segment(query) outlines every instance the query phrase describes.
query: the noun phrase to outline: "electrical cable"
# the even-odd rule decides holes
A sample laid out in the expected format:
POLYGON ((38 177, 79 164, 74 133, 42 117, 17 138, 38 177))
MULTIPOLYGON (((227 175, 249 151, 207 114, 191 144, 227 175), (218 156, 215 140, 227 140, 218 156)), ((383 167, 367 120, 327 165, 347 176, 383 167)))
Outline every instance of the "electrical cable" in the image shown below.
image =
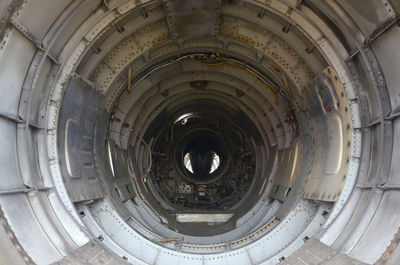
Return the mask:
POLYGON ((255 78, 259 81, 271 92, 274 97, 274 100, 277 105, 279 104, 275 91, 262 79, 259 77, 254 73, 245 67, 228 62, 218 55, 217 54, 217 58, 221 61, 214 63, 207 63, 196 60, 193 55, 190 57, 192 61, 196 63, 201 64, 208 66, 228 65, 228 66, 239 69, 246 72, 255 78))

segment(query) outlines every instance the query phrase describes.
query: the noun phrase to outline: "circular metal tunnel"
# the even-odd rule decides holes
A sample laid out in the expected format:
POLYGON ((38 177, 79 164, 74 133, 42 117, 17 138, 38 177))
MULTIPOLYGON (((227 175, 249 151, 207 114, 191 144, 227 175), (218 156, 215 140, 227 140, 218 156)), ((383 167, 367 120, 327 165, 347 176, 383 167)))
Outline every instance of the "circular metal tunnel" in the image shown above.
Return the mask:
POLYGON ((278 264, 398 264, 400 260, 399 240, 400 212, 400 180, 399 173, 400 123, 399 26, 400 2, 396 0, 259 0, 90 0, 25 0, 2 0, 0 4, 0 150, 0 264, 278 264))

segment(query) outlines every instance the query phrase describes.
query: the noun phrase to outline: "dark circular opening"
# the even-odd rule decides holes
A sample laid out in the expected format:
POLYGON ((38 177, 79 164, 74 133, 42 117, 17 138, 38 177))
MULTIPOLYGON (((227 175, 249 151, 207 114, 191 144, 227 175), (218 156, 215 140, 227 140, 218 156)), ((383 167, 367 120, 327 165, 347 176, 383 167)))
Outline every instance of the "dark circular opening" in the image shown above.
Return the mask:
MULTIPOLYGON (((254 186, 255 181, 264 181, 258 178, 257 162, 257 152, 255 147, 262 144, 256 129, 242 112, 227 109, 222 106, 214 106, 212 101, 198 101, 187 103, 160 115, 148 128, 146 135, 157 134, 152 141, 150 136, 145 140, 152 143, 152 168, 149 176, 151 183, 151 187, 163 201, 180 211, 183 209, 192 211, 226 210, 243 204, 250 205, 253 201, 249 192, 254 186), (246 124, 245 130, 239 128, 238 124, 246 124), (196 104, 196 111, 192 108, 196 104)), ((142 168, 147 171, 148 163, 142 168)), ((188 225, 188 233, 193 233, 188 225)), ((180 231, 185 228, 180 224, 180 231)))
MULTIPOLYGON (((214 152, 212 152, 212 157, 211 166, 209 172, 209 174, 211 174, 216 170, 217 170, 220 164, 220 158, 218 154, 214 152)), ((192 159, 193 161, 193 155, 190 153, 186 153, 184 157, 184 161, 183 162, 185 167, 189 172, 194 173, 192 165, 193 164, 192 159)))
POLYGON ((201 131, 194 131, 182 139, 181 166, 185 175, 187 180, 193 183, 201 184, 202 183, 210 183, 218 178, 226 161, 226 155, 227 151, 222 142, 223 141, 220 136, 209 131, 201 131))

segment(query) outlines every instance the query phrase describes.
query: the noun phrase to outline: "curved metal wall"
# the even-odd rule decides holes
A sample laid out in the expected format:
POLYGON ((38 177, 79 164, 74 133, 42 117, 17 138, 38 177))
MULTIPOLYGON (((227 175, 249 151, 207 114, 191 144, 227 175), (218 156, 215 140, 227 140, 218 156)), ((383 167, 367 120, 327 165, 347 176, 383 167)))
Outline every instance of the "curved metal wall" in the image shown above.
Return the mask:
MULTIPOLYGON (((285 222, 270 225, 283 232, 267 234, 249 247, 245 244, 229 250, 217 245, 208 252, 194 250, 192 245, 180 246, 184 251, 175 251, 173 243, 167 249, 140 237, 146 233, 157 238, 155 234, 130 220, 129 206, 124 212, 105 211, 119 202, 113 197, 93 206, 77 202, 105 197, 109 192, 104 183, 96 182, 96 176, 107 173, 87 170, 84 178, 68 182, 64 177, 69 165, 62 165, 64 150, 58 143, 65 141, 72 149, 75 140, 59 132, 59 121, 65 115, 71 119, 72 106, 62 107, 62 100, 71 97, 78 107, 85 104, 87 116, 75 115, 73 121, 84 123, 95 118, 95 114, 90 112, 98 102, 85 102, 87 91, 111 102, 102 111, 107 112, 117 90, 116 84, 110 81, 120 75, 133 58, 121 65, 121 72, 113 73, 109 66, 126 54, 116 52, 115 47, 121 44, 120 51, 124 49, 123 39, 129 42, 128 35, 140 30, 141 38, 136 39, 138 65, 151 61, 149 51, 169 35, 178 21, 165 20, 168 9, 175 10, 174 1, 50 1, 42 0, 30 1, 0 1, 0 89, 1 93, 0 104, 0 219, 0 264, 49 264, 57 261, 61 264, 122 264, 127 261, 136 264, 194 263, 203 264, 275 264, 280 261, 287 264, 349 264, 356 261, 347 256, 369 264, 396 264, 400 261, 398 249, 400 216, 397 209, 400 204, 398 153, 400 146, 400 78, 398 73, 400 33, 398 18, 400 7, 397 1, 374 0, 362 1, 294 1, 286 0, 225 2, 220 12, 234 19, 226 21, 226 36, 238 37, 229 27, 241 29, 241 39, 231 47, 242 57, 260 56, 237 44, 262 35, 268 43, 267 36, 240 23, 264 19, 274 33, 285 41, 272 52, 284 62, 291 50, 308 59, 304 62, 298 59, 296 74, 291 72, 289 81, 299 87, 320 74, 329 64, 335 69, 344 88, 351 116, 351 144, 349 151, 347 174, 343 180, 343 188, 331 205, 325 203, 317 207, 311 201, 322 199, 306 193, 315 190, 310 183, 303 194, 297 184, 300 201, 295 203, 294 212, 290 212, 288 203, 277 211, 285 222), (293 27, 289 35, 281 30, 282 25, 293 27), (285 231, 286 221, 299 229, 285 231), (138 240, 138 245, 124 246, 122 242, 138 240), (85 185, 91 186, 95 193, 86 193, 85 185), (119 24, 125 24, 125 31, 119 32, 119 24), (114 223, 121 223, 121 228, 115 229, 114 223), (75 198, 67 189, 74 189, 75 198), (83 94, 73 93, 74 87, 83 94), (296 30, 304 35, 295 35, 296 30)), ((187 43, 180 48, 195 46, 219 47, 220 43, 187 43)), ((282 138, 275 140, 282 146, 291 141, 285 127, 282 138)), ((99 151, 98 157, 89 157, 87 163, 95 164, 97 159, 105 159, 99 151)), ((159 51, 171 51, 177 48, 167 45, 159 51)), ((225 70, 225 74, 240 76, 231 69, 225 70)), ((173 33, 186 35, 184 28, 173 33)))

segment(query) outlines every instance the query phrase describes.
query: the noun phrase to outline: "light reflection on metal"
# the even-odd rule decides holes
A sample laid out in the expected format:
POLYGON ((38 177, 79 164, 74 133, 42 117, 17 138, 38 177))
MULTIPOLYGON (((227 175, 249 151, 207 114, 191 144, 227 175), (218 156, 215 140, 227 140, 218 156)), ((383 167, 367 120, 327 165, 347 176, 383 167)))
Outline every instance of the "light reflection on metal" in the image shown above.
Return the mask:
POLYGON ((113 177, 115 177, 115 173, 113 163, 112 155, 111 150, 110 143, 111 142, 107 141, 107 150, 108 160, 110 167, 113 177))
POLYGON ((233 215, 234 214, 225 214, 217 213, 215 214, 176 214, 176 218, 178 222, 187 223, 197 223, 201 222, 214 223, 223 223, 228 221, 233 215))
MULTIPOLYGON (((346 98, 350 104, 348 112, 352 114, 351 119, 345 118, 342 121, 348 122, 348 124, 334 121, 341 119, 343 116, 334 116, 333 114, 330 120, 328 119, 328 130, 332 132, 330 135, 334 142, 337 140, 343 148, 336 149, 326 148, 326 152, 329 152, 333 156, 333 159, 325 159, 330 162, 331 168, 327 168, 325 173, 336 174, 343 169, 341 162, 347 158, 347 163, 361 164, 362 172, 366 172, 365 168, 371 169, 367 176, 363 179, 365 174, 358 174, 358 167, 350 166, 350 170, 345 174, 340 173, 343 178, 346 178, 347 183, 350 174, 355 178, 358 176, 357 183, 360 184, 359 187, 363 187, 368 184, 370 188, 362 190, 363 196, 377 198, 379 201, 376 212, 369 209, 369 213, 372 217, 371 220, 367 218, 360 218, 367 215, 359 217, 354 209, 359 210, 362 207, 353 205, 362 205, 366 200, 360 200, 361 203, 358 203, 357 192, 359 192, 359 188, 355 188, 356 192, 352 192, 352 185, 345 185, 342 193, 336 203, 334 204, 332 202, 322 203, 322 204, 316 203, 316 205, 336 205, 333 208, 327 207, 327 211, 331 211, 329 216, 330 222, 324 225, 324 228, 330 228, 330 234, 328 233, 329 240, 325 242, 335 242, 336 246, 339 250, 340 246, 340 240, 343 240, 344 236, 350 236, 341 231, 353 231, 360 227, 359 220, 369 224, 365 226, 364 230, 358 229, 363 236, 358 238, 355 236, 357 233, 353 233, 351 240, 349 242, 357 242, 357 245, 354 244, 354 248, 351 248, 351 254, 362 258, 368 256, 368 261, 373 261, 377 257, 369 253, 376 251, 375 247, 368 247, 363 249, 362 246, 365 245, 368 240, 365 239, 371 238, 375 234, 378 235, 376 242, 380 241, 386 235, 385 243, 387 239, 393 237, 393 232, 390 232, 390 229, 397 229, 397 227, 390 228, 390 226, 382 226, 379 218, 382 220, 396 224, 398 223, 397 216, 392 214, 393 205, 395 205, 397 200, 397 192, 398 186, 390 181, 397 182, 396 152, 392 151, 397 149, 391 145, 397 146, 398 140, 395 136, 398 135, 398 120, 399 96, 396 94, 396 86, 393 86, 397 77, 395 72, 396 67, 392 67, 398 65, 398 58, 391 48, 396 45, 399 34, 395 27, 392 27, 399 20, 394 17, 398 13, 397 5, 393 4, 393 8, 390 1, 387 4, 386 1, 372 1, 373 0, 357 1, 340 1, 340 4, 334 1, 321 1, 321 2, 311 1, 310 5, 304 5, 300 2, 298 4, 288 4, 290 1, 265 1, 265 3, 260 2, 257 9, 261 8, 261 11, 255 13, 251 2, 244 1, 246 4, 242 6, 235 5, 235 0, 229 6, 224 6, 219 20, 221 27, 223 19, 232 16, 235 20, 244 21, 243 24, 253 25, 247 28, 241 27, 236 34, 240 42, 246 46, 246 51, 257 51, 257 56, 262 53, 262 49, 274 52, 270 54, 275 56, 269 56, 272 60, 279 61, 279 67, 283 69, 281 81, 282 81, 290 97, 292 97, 291 92, 297 93, 296 86, 293 86, 293 83, 300 84, 305 78, 299 77, 297 81, 297 74, 302 74, 299 69, 299 65, 303 65, 304 63, 295 61, 292 59, 296 57, 290 57, 288 59, 283 55, 290 55, 292 50, 288 50, 289 52, 278 50, 283 47, 282 44, 286 41, 295 48, 294 50, 304 49, 304 47, 312 47, 305 50, 309 55, 303 56, 308 61, 305 63, 313 64, 311 68, 317 73, 323 68, 319 69, 319 63, 324 67, 329 64, 332 65, 338 71, 338 76, 342 79, 344 85, 346 98), (251 42, 254 42, 249 33, 253 27, 262 29, 255 34, 259 38, 263 37, 265 31, 269 30, 267 23, 265 21, 273 23, 268 23, 272 28, 276 21, 269 15, 272 10, 274 14, 288 14, 284 18, 285 22, 290 21, 292 27, 290 27, 290 32, 288 26, 284 32, 287 35, 283 42, 276 42, 280 38, 279 32, 272 36, 274 39, 268 40, 268 42, 259 39, 252 46, 251 42), (343 21, 348 26, 344 35, 336 36, 336 33, 331 34, 329 25, 326 25, 326 19, 318 15, 320 10, 319 5, 326 5, 330 8, 325 8, 327 17, 343 21), (342 43, 349 43, 349 51, 354 51, 351 35, 355 35, 355 43, 358 43, 357 38, 364 39, 365 36, 366 43, 371 45, 364 45, 363 47, 357 47, 359 49, 348 57, 346 64, 342 63, 342 57, 346 58, 347 52, 342 46, 342 43), (348 131, 354 128, 357 130, 350 142, 343 133, 342 138, 335 138, 337 131, 348 131), (354 114, 358 110, 355 106, 359 103, 363 107, 361 111, 366 113, 361 114, 369 125, 361 127, 361 122, 357 122, 360 117, 359 113, 354 114), (305 38, 308 41, 304 43, 295 39, 293 41, 293 33, 297 33, 296 30, 304 33, 305 38), (379 186, 382 182, 380 177, 385 176, 383 173, 390 170, 388 179, 389 182, 382 186, 379 186), (364 7, 366 3, 374 3, 376 10, 366 9, 365 13, 360 7, 364 7), (349 157, 345 156, 349 154, 349 146, 363 146, 362 158, 360 148, 351 147, 354 152, 351 152, 349 157), (382 156, 376 156, 376 149, 380 148, 385 151, 382 156), (342 195, 347 193, 351 198, 353 206, 344 199, 346 197, 342 195), (374 62, 375 57, 364 51, 371 51, 371 54, 375 53, 379 60, 379 63, 374 62), (320 59, 317 56, 326 58, 326 61, 320 60, 317 64, 311 61, 320 59), (349 214, 350 223, 343 213, 345 209, 349 214), (389 114, 388 118, 384 122, 384 115, 389 114), (372 171, 378 166, 377 174, 372 171), (374 120, 375 116, 379 116, 379 121, 374 120), (361 17, 368 23, 363 22, 358 18, 361 17), (385 21, 390 16, 391 18, 387 24, 385 21), (353 90, 353 85, 356 84, 357 90, 353 90), (335 49, 330 49, 330 47, 334 43, 335 49), (374 15, 379 14, 379 18, 374 18, 374 15), (335 221, 331 227, 328 227, 331 222, 335 221), (369 71, 363 70, 362 67, 365 64, 365 68, 369 71), (345 8, 346 4, 353 8, 345 8), (349 72, 349 78, 342 78, 347 77, 347 72, 349 72), (386 87, 385 78, 389 85, 386 87), (386 164, 384 160, 392 162, 386 164), (339 240, 335 241, 337 239, 333 237, 338 236, 339 240), (382 144, 390 142, 387 146, 382 144), (374 228, 382 228, 382 231, 374 228), (381 200, 378 196, 383 195, 381 200), (291 91, 289 85, 294 89, 291 91), (371 196, 368 193, 375 194, 371 196), (373 92, 377 92, 375 96, 373 92), (361 142, 361 134, 363 137, 361 142), (343 11, 340 6, 343 6, 343 11), (360 126, 355 127, 355 124, 360 126), (335 126, 341 129, 334 128, 335 126), (364 138, 364 133, 367 137, 364 138), (390 160, 392 155, 393 160, 390 160), (376 37, 383 35, 379 38, 376 37), (289 72, 292 71, 292 75, 289 72)), ((20 141, 19 137, 16 142, 9 133, 12 132, 9 127, 9 123, 6 121, 1 124, 1 129, 4 135, 3 139, 6 139, 10 144, 4 142, 1 145, 4 151, 3 156, 5 158, 10 150, 12 152, 15 146, 23 147, 17 153, 19 159, 18 167, 22 173, 25 171, 35 172, 32 174, 22 174, 23 182, 33 182, 38 180, 41 181, 47 181, 48 183, 54 183, 57 193, 49 192, 49 199, 51 201, 51 207, 46 207, 45 215, 36 209, 42 209, 42 204, 36 200, 33 192, 29 193, 29 204, 37 218, 37 222, 41 226, 40 229, 31 229, 41 235, 41 228, 45 233, 42 234, 50 237, 49 243, 54 236, 54 240, 49 244, 51 248, 59 251, 61 255, 64 255, 63 251, 65 247, 70 247, 68 242, 58 240, 56 233, 57 229, 52 230, 53 226, 47 224, 48 214, 51 216, 54 214, 52 208, 55 210, 55 221, 57 217, 62 225, 66 228, 66 233, 61 232, 64 229, 59 229, 60 237, 68 238, 69 235, 75 242, 79 234, 72 228, 78 227, 80 229, 82 228, 74 223, 65 222, 70 213, 75 217, 74 207, 79 204, 73 205, 69 203, 69 198, 67 192, 64 192, 62 176, 59 174, 58 164, 64 162, 68 164, 68 171, 71 173, 71 165, 75 162, 74 156, 66 155, 66 161, 63 161, 57 157, 57 145, 64 137, 55 138, 58 136, 55 134, 53 142, 51 138, 57 128, 57 109, 61 101, 57 98, 65 88, 63 85, 70 76, 70 69, 80 71, 78 65, 79 58, 84 58, 83 52, 86 48, 100 47, 102 43, 93 43, 93 40, 99 39, 101 42, 101 38, 98 38, 101 34, 107 31, 105 30, 109 25, 111 26, 115 19, 121 18, 121 15, 128 14, 128 11, 136 6, 136 1, 128 1, 124 5, 110 11, 108 15, 96 20, 94 16, 88 18, 92 19, 93 25, 96 25, 91 29, 85 22, 82 25, 87 25, 88 29, 77 28, 76 29, 64 20, 62 20, 66 16, 73 17, 68 15, 68 9, 65 9, 65 14, 59 16, 56 21, 60 28, 69 29, 65 31, 75 32, 69 43, 56 43, 57 45, 51 45, 46 48, 44 57, 54 58, 47 52, 50 51, 50 46, 62 45, 65 48, 59 50, 62 64, 60 67, 60 76, 63 76, 55 81, 57 88, 51 91, 50 109, 54 109, 54 114, 49 114, 42 110, 41 114, 45 114, 41 117, 49 121, 47 147, 46 144, 42 144, 44 139, 41 134, 32 134, 32 139, 24 137, 26 141, 20 141), (46 152, 40 149, 43 145, 44 149, 48 148, 50 165, 49 173, 45 163, 40 164, 40 170, 36 172, 34 170, 37 170, 34 166, 36 162, 33 160, 35 157, 33 154, 38 154, 39 160, 47 160, 46 152), (25 145, 32 147, 32 161, 29 160, 29 163, 20 163, 26 161, 21 159, 21 156, 24 155, 25 145), (59 197, 68 210, 65 213, 59 213, 65 210, 58 200, 59 197), (80 32, 90 32, 82 38, 80 43, 80 32), (70 43, 75 42, 80 44, 73 50, 76 47, 70 43), (43 177, 43 180, 35 178, 36 176, 43 177), (37 139, 38 151, 36 150, 36 142, 37 139)), ((46 39, 50 39, 50 42, 53 42, 51 34, 53 29, 50 29, 46 35, 32 29, 47 29, 51 26, 53 27, 51 18, 45 23, 33 18, 36 17, 31 15, 32 7, 37 7, 33 3, 24 3, 20 11, 23 11, 12 19, 11 27, 18 28, 20 33, 16 34, 15 29, 13 28, 9 32, 4 30, 5 27, 2 27, 2 33, 5 31, 7 34, 3 42, 0 45, 0 50, 4 48, 4 54, 0 54, 0 60, 7 63, 7 65, 11 63, 14 67, 7 67, 8 69, 19 69, 20 71, 14 71, 14 75, 9 75, 8 71, 3 71, 3 76, 0 71, 0 75, 4 81, 8 84, 6 79, 11 80, 16 89, 8 90, 4 97, 6 99, 2 107, 8 111, 10 110, 14 116, 14 111, 17 111, 12 104, 6 104, 13 95, 17 101, 20 87, 18 80, 21 79, 27 80, 24 82, 24 90, 19 103, 22 108, 25 108, 23 113, 31 111, 36 108, 39 103, 28 101, 30 103, 26 107, 26 101, 24 101, 24 93, 30 90, 29 94, 36 95, 36 91, 40 91, 42 83, 36 82, 42 76, 42 72, 38 71, 35 73, 34 78, 29 78, 31 73, 25 73, 24 67, 29 65, 21 61, 21 58, 28 58, 29 56, 21 56, 26 53, 17 53, 15 51, 28 51, 28 48, 22 49, 22 46, 29 46, 24 44, 28 39, 37 39, 32 37, 39 37, 40 40, 42 34, 45 39, 42 42, 49 43, 46 39), (19 36, 21 32, 26 38, 25 40, 19 36), (34 80, 32 87, 28 80, 34 80), (10 41, 13 46, 11 50, 9 46, 10 41)), ((10 223, 12 227, 6 231, 10 231, 11 234, 7 234, 15 237, 16 234, 21 240, 22 245, 15 245, 18 251, 24 253, 24 249, 27 250, 25 254, 32 255, 33 259, 41 261, 42 258, 50 255, 46 251, 39 252, 27 243, 32 237, 30 233, 27 235, 23 229, 18 230, 18 221, 10 223), (15 235, 12 232, 13 229, 16 231, 15 235)), ((285 176, 290 176, 290 183, 297 182, 292 179, 297 177, 297 171, 301 166, 300 164, 296 167, 296 161, 302 159, 302 150, 306 151, 311 145, 303 145, 303 142, 298 142, 294 151, 291 145, 291 153, 289 157, 294 154, 293 167, 287 170, 285 176)), ((9 203, 2 203, 3 207, 6 208, 4 217, 3 214, 0 214, 3 219, 3 227, 9 226, 6 224, 7 220, 14 220, 14 209, 18 209, 25 197, 24 194, 18 194, 18 200, 10 200, 9 203), (14 206, 14 209, 8 205, 14 206)), ((334 109, 337 110, 339 107, 336 102, 332 105, 329 99, 329 93, 322 91, 316 96, 319 98, 315 102, 320 101, 325 115, 334 109)), ((254 250, 254 247, 243 252, 247 253, 250 263, 274 262, 272 260, 260 260, 260 262, 257 259, 259 256, 254 250)), ((9 185, 13 181, 20 178, 12 178, 8 176, 14 176, 9 174, 17 171, 9 172, 9 168, 12 168, 12 164, 8 164, 5 170, 3 185, 9 185)), ((390 245, 387 252, 382 254, 383 262, 385 262, 398 245, 397 235, 390 245)), ((299 244, 293 241, 285 241, 289 253, 282 254, 282 256, 287 258, 299 244)), ((100 160, 95 161, 100 164, 103 162, 101 159, 107 159, 107 152, 111 167, 114 167, 111 158, 110 143, 106 147, 106 156, 98 157, 100 160)), ((149 21, 154 18, 154 13, 150 8, 148 13, 144 11, 144 7, 141 9, 143 18, 146 18, 149 21)), ((131 83, 131 68, 128 69, 128 85, 126 90, 129 92, 138 81, 131 83)), ((165 253, 159 250, 155 259, 151 259, 151 263, 158 263, 165 260, 158 256, 165 253)), ((30 216, 22 211, 19 211, 17 218, 26 222, 26 220, 36 220, 33 218, 22 218, 22 216, 30 216)), ((111 217, 111 214, 114 214, 115 209, 111 207, 103 208, 110 212, 105 213, 110 214, 109 220, 114 220, 118 215, 111 217)), ((105 234, 103 238, 100 234, 99 239, 107 238, 105 241, 111 242, 114 240, 115 233, 110 233, 111 239, 108 239, 105 231, 100 232, 105 234)), ((21 123, 25 120, 14 119, 13 116, 5 115, 2 117, 17 123, 21 123)), ((106 5, 109 9, 112 9, 118 5, 118 1, 105 1, 111 3, 106 5)), ((180 241, 178 237, 165 236, 166 242, 180 241)), ((226 35, 224 45, 230 49, 231 47, 230 37, 226 35)), ((185 254, 175 255, 174 261, 179 263, 180 259, 186 258, 185 254)), ((333 32, 340 32, 345 29, 342 24, 339 23, 333 32)), ((159 43, 167 39, 164 34, 152 43, 159 43)), ((96 206, 97 201, 86 201, 85 205, 88 205, 90 209, 92 206, 96 206)), ((129 60, 121 66, 123 73, 131 63, 129 60)), ((117 252, 122 254, 124 259, 129 259, 129 262, 133 262, 131 256, 124 255, 125 251, 117 252)), ((316 218, 321 218, 321 221, 315 222, 316 226, 323 222, 325 217, 321 217, 321 214, 316 215, 316 218)), ((82 19, 85 20, 85 9, 79 9, 82 19)), ((204 255, 202 257, 204 259, 200 262, 209 264, 209 258, 204 255)), ((238 90, 237 97, 246 98, 244 93, 238 90)), ((103 88, 97 88, 106 93, 109 87, 107 84, 103 88)), ((297 211, 300 213, 311 208, 305 206, 297 211)), ((224 256, 226 263, 232 263, 227 254, 224 256)), ((94 55, 100 57, 104 55, 98 48, 97 53, 94 55)), ((47 243, 43 240, 41 242, 40 237, 35 238, 41 244, 45 245, 47 243)), ((276 245, 279 240, 284 240, 282 237, 276 238, 273 244, 276 245)), ((314 198, 308 198, 304 201, 315 203, 314 198)), ((261 189, 261 192, 264 190, 264 185, 268 182, 266 177, 261 189)), ((117 30, 121 34, 123 31, 117 23, 117 30)), ((146 29, 150 25, 140 24, 142 28, 146 29)), ((114 79, 113 75, 106 83, 111 83, 114 79)), ((150 75, 151 71, 147 72, 142 80, 150 75)), ((152 256, 150 252, 142 255, 146 257, 152 256)), ((147 47, 136 53, 141 55, 144 49, 147 51, 147 47)), ((233 258, 233 264, 238 260, 239 256, 233 258)), ((151 58, 151 53, 145 55, 146 59, 151 58)), ((151 38, 145 46, 151 46, 151 38)), ((310 133, 313 136, 318 133, 315 130, 310 133)), ((83 244, 71 245, 71 249, 83 244)), ((3 25, 7 25, 7 18, 2 22, 3 25)), ((27 124, 36 124, 31 122, 27 117, 27 124)), ((62 5, 64 1, 59 1, 57 6, 62 5)), ((81 227, 85 230, 94 226, 81 227)), ((181 245, 174 250, 181 251, 181 245)), ((112 244, 109 245, 110 249, 115 250, 112 244)), ((266 249, 269 249, 266 245, 263 245, 266 248, 262 252, 264 254, 266 249)), ((25 126, 27 134, 31 131, 25 126)), ((165 97, 171 96, 172 93, 167 93, 165 97)), ((114 71, 115 75, 120 74, 119 71, 114 71)), ((22 126, 18 126, 17 135, 22 126)), ((76 218, 77 223, 80 224, 80 219, 76 218)), ((118 170, 120 168, 115 164, 115 169, 118 170)), ((326 87, 332 85, 325 82, 326 87)), ((300 221, 295 222, 297 228, 300 221)), ((229 25, 225 19, 224 25, 229 25)), ((89 70, 95 70, 94 67, 90 67, 89 70)), ((86 63, 90 64, 91 57, 86 63)), ((3 196, 5 201, 9 197, 3 196)), ((280 210, 288 206, 283 205, 280 210)), ((43 5, 43 10, 46 9, 46 5, 43 5)), ((144 1, 141 1, 141 4, 145 5, 144 1)), ((185 47, 185 43, 182 43, 182 47, 185 47)), ((126 85, 126 79, 124 80, 124 86, 126 85)), ((76 171, 76 175, 82 172, 76 171)), ((321 179, 320 183, 326 183, 321 179)), ((144 248, 143 253, 148 250, 144 248)), ((42 68, 42 61, 39 68, 42 68)), ((58 32, 65 33, 57 29, 58 32)), ((141 34, 150 36, 151 34, 141 34)), ((119 39, 115 39, 115 44, 119 39)), ((197 44, 203 45, 199 41, 197 44)), ((262 58, 258 62, 262 63, 262 58)), ((45 98, 47 92, 43 94, 45 98)), ((101 146, 104 147, 103 140, 101 146)), ((307 233, 307 237, 312 235, 307 233)), ((313 163, 320 164, 318 161, 313 163)), ((111 51, 114 57, 114 51, 111 51)), ((58 70, 52 73, 58 73, 58 70)), ((3 85, 3 88, 9 87, 3 85)), ((123 91, 116 88, 117 91, 123 91)), ((32 96, 27 98, 36 98, 32 96)), ((84 220, 84 214, 81 216, 84 220)), ((244 52, 242 55, 247 56, 244 52)), ((97 86, 101 81, 96 83, 97 86)), ((304 87, 299 85, 298 88, 304 87)), ((286 157, 282 156, 282 160, 286 157)), ((122 219, 120 223, 124 223, 122 219)), ((251 237, 249 241, 254 239, 251 237)), ((158 7, 155 5, 155 10, 158 7)), ((130 29, 127 27, 127 32, 130 29)), ((173 46, 168 46, 168 49, 173 46)), ((183 123, 188 120, 183 120, 183 123)), ((226 247, 231 247, 233 244, 226 247)), ((141 178, 142 181, 146 179, 141 178)), ((97 218, 100 220, 101 216, 97 218)), ((230 251, 225 249, 223 251, 230 251)), ((23 258, 30 258, 27 256, 23 258)), ((294 108, 299 105, 293 106, 294 108)), ((147 189, 145 184, 144 188, 147 189)), ((108 71, 113 69, 107 69, 108 71)), ((105 77, 105 75, 99 75, 105 77)), ((343 105, 340 103, 340 107, 343 105)), ((118 161, 116 158, 114 161, 118 161)), ((114 174, 114 168, 112 168, 114 174)), ((57 251, 57 255, 60 255, 57 251)))

